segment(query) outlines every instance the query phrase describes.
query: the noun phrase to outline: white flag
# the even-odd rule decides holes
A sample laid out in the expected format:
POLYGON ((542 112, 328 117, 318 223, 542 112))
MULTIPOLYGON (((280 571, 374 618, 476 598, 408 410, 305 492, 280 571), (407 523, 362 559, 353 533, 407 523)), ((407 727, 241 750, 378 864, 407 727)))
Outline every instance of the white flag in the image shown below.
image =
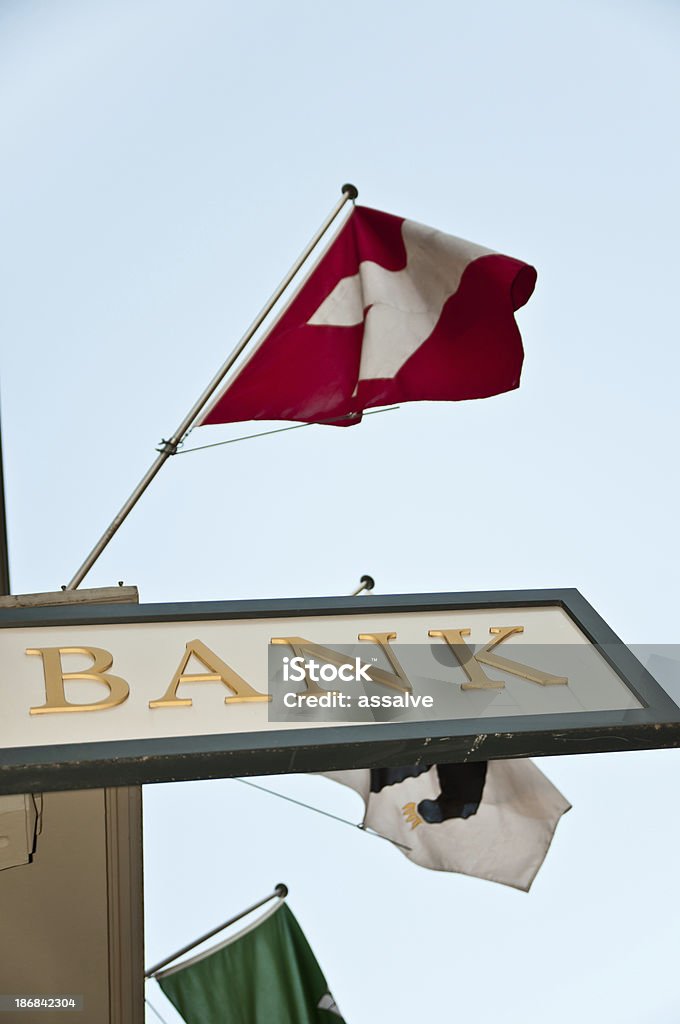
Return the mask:
POLYGON ((550 847, 558 821, 572 806, 531 760, 519 759, 446 765, 420 766, 371 770, 367 769, 323 773, 326 777, 350 787, 361 795, 365 804, 364 825, 399 844, 406 856, 419 865, 436 870, 459 872, 528 891, 550 847))

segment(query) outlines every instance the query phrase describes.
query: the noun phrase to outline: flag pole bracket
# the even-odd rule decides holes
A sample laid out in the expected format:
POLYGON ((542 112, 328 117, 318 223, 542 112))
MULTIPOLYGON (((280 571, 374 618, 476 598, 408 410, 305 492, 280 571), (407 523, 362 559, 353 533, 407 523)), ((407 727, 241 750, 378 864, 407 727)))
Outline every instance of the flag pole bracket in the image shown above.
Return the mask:
POLYGON ((159 446, 155 449, 158 453, 170 456, 176 455, 179 447, 180 442, 169 440, 162 438, 159 446))

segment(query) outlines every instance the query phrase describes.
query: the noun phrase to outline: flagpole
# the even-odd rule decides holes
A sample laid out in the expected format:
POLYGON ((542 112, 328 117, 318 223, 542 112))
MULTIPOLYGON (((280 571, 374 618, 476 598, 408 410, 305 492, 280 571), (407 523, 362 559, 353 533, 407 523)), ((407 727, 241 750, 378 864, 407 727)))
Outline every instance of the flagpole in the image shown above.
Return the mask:
POLYGON ((7 530, 6 509, 4 491, 4 481, 1 433, 0 436, 0 596, 10 595, 11 591, 10 583, 8 541, 7 530))
POLYGON ((182 948, 147 970, 144 975, 147 979, 153 976, 166 966, 191 950, 209 939, 222 930, 232 925, 274 898, 284 899, 288 893, 288 887, 283 883, 278 883, 275 888, 274 892, 249 907, 182 948))
POLYGON ((179 446, 188 431, 193 425, 226 376, 293 279, 332 224, 348 201, 357 199, 358 191, 354 185, 348 183, 342 186, 341 197, 267 302, 213 378, 168 440, 164 439, 158 455, 137 486, 95 545, 64 590, 73 590, 77 588, 167 460, 176 453, 179 446))

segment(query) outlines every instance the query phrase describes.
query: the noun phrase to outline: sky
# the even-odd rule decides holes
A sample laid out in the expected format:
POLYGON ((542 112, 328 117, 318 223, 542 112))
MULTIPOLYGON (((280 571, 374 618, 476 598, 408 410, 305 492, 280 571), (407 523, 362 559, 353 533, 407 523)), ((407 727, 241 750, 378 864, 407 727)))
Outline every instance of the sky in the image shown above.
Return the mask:
MULTIPOLYGON (((143 602, 347 594, 370 572, 380 594, 576 586, 627 643, 677 644, 677 347, 678 6, 667 2, 444 2, 218 3, 7 0, 0 8, 1 233, 0 391, 13 591, 55 590, 67 582, 145 469, 335 202, 343 181, 356 183, 362 203, 428 224, 528 261, 538 268, 537 292, 518 317, 527 351, 521 389, 483 402, 407 405, 346 430, 317 426, 174 458, 87 578, 87 585, 137 584, 143 602)), ((150 963, 283 882, 348 1023, 466 1020, 520 1024, 617 1021, 668 1024, 678 1018, 676 751, 544 758, 540 766, 573 803, 530 895, 417 867, 381 841, 228 779, 145 788, 146 932, 150 963)), ((278 777, 263 784, 358 822, 359 797, 319 777, 278 777)), ((251 425, 199 428, 185 447, 251 434, 251 425)), ((148 996, 170 1024, 178 1019, 152 985, 148 996)))

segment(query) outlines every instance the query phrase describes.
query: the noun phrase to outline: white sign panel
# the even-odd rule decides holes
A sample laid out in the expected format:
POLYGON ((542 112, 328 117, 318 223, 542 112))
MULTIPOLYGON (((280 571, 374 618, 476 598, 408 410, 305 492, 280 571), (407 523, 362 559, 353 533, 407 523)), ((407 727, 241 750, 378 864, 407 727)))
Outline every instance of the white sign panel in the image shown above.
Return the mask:
POLYGON ((7 792, 27 784, 49 788, 124 783, 176 777, 366 766, 396 757, 421 757, 432 746, 442 760, 464 759, 468 739, 478 758, 517 753, 511 737, 526 736, 526 753, 536 753, 535 738, 559 729, 582 735, 596 728, 602 745, 607 726, 642 726, 660 716, 670 724, 677 709, 576 591, 492 595, 440 595, 253 603, 246 605, 98 606, 3 612, 0 647, 0 785, 7 792))

